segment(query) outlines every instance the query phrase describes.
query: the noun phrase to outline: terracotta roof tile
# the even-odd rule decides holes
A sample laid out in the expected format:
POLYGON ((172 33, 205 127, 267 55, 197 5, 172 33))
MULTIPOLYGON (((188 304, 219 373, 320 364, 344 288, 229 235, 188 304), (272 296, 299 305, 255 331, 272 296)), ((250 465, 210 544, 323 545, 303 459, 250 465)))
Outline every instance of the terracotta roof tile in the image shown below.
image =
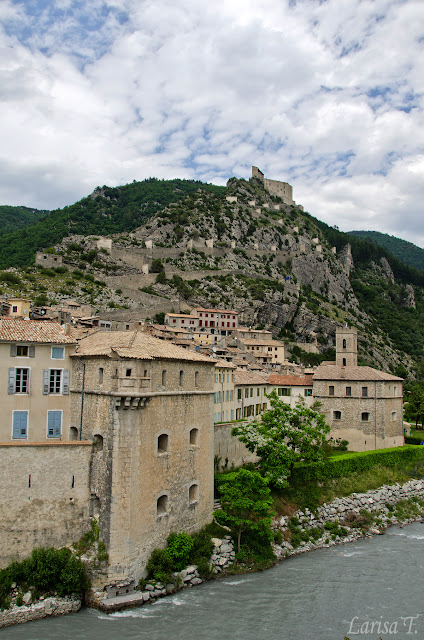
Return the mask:
POLYGON ((102 355, 110 357, 114 351, 119 357, 130 358, 136 358, 145 360, 150 359, 165 359, 182 360, 213 363, 212 359, 189 350, 181 348, 170 342, 157 339, 149 334, 141 331, 113 331, 109 332, 99 331, 88 336, 80 341, 78 346, 76 355, 81 356, 91 356, 102 355))
POLYGON ((269 383, 273 385, 284 386, 313 386, 313 375, 306 375, 302 376, 296 375, 292 375, 270 374, 267 379, 269 383))
POLYGON ((70 336, 65 334, 64 330, 59 323, 47 321, 43 321, 25 320, 13 318, 0 318, 0 342, 20 342, 33 343, 56 344, 74 344, 75 340, 70 336))
POLYGON ((240 340, 243 344, 247 345, 260 346, 260 345, 267 346, 280 347, 284 347, 284 343, 282 343, 276 340, 258 339, 250 339, 241 338, 240 340))
POLYGON ((235 385, 263 385, 268 383, 266 377, 258 373, 254 373, 250 371, 242 370, 237 369, 235 376, 235 385))
POLYGON ((313 375, 313 380, 337 380, 366 381, 402 381, 403 379, 367 366, 349 366, 343 367, 339 365, 335 365, 321 364, 313 375))

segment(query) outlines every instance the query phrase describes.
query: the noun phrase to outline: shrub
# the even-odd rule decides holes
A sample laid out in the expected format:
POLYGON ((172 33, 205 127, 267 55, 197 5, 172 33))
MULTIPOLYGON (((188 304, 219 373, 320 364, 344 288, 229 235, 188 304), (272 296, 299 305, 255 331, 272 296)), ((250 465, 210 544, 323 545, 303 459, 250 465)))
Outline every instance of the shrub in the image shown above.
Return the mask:
POLYGON ((171 533, 167 541, 168 545, 165 551, 170 559, 174 571, 180 571, 188 565, 190 553, 194 543, 193 537, 182 531, 178 533, 171 533))

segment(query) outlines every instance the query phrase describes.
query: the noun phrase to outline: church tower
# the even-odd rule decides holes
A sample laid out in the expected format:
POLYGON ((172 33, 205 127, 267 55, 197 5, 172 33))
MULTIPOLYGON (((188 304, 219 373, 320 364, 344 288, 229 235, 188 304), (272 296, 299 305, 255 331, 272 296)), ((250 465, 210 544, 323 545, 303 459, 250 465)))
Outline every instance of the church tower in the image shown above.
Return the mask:
POLYGON ((336 365, 341 366, 357 366, 357 328, 353 327, 347 328, 336 328, 336 365))

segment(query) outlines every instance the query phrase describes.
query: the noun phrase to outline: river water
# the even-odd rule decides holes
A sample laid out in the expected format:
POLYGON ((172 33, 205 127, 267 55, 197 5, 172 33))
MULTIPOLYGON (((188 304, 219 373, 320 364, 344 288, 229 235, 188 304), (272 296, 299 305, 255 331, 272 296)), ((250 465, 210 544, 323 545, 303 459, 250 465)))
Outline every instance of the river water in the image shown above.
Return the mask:
POLYGON ((265 572, 249 575, 236 576, 206 583, 160 600, 154 604, 109 615, 90 609, 69 616, 43 620, 0 630, 1 640, 103 640, 184 640, 188 639, 223 640, 342 640, 346 635, 352 640, 359 638, 370 640, 393 638, 397 640, 424 639, 424 524, 414 523, 403 528, 391 527, 385 535, 311 552, 287 560, 265 572))

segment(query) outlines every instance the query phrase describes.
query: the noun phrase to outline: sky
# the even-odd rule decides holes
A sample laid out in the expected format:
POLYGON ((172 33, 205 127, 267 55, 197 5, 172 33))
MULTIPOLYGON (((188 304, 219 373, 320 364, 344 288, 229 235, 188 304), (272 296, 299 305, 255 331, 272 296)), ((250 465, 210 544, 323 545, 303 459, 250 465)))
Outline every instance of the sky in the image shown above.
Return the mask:
POLYGON ((294 199, 313 215, 342 230, 373 229, 401 237, 424 247, 424 0, 128 0, 0 0, 0 203, 50 209, 72 204, 102 185, 115 186, 150 177, 198 179, 223 185, 232 176, 249 178, 254 164, 270 178, 291 183, 294 199))

